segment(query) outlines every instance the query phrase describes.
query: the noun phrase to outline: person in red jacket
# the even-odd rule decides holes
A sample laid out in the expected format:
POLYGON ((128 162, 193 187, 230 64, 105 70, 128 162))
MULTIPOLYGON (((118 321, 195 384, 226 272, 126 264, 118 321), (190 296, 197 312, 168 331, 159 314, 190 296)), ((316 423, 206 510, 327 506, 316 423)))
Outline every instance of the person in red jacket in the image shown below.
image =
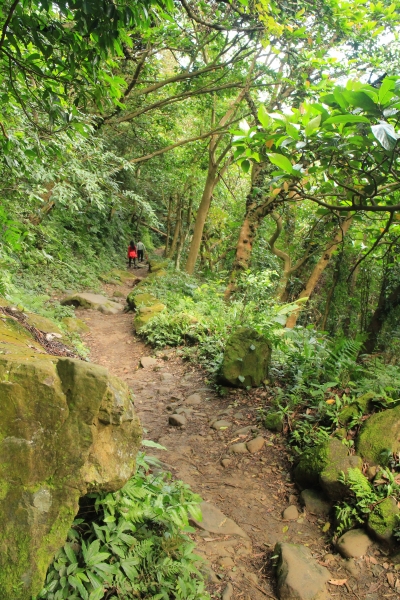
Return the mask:
POLYGON ((134 241, 131 241, 128 247, 128 251, 127 255, 129 263, 129 267, 130 269, 131 265, 133 259, 133 264, 135 269, 136 267, 137 250, 134 241))

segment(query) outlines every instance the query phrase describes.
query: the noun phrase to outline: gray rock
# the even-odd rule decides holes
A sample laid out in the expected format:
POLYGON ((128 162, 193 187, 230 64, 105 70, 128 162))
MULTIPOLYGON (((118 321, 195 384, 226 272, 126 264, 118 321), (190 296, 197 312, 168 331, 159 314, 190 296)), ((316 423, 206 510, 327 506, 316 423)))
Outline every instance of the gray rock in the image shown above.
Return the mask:
POLYGON ((157 360, 149 356, 143 356, 145 357, 141 357, 140 361, 141 365, 144 368, 148 368, 157 365, 157 360))
POLYGON ((306 489, 301 492, 300 497, 300 501, 305 507, 308 512, 320 516, 327 517, 331 511, 332 505, 328 500, 323 493, 313 489, 306 489))
POLYGON ((231 446, 230 445, 230 450, 232 453, 239 454, 248 454, 248 452, 247 447, 245 443, 238 443, 231 446))
POLYGON ((245 435, 249 434, 252 430, 252 426, 250 425, 251 426, 246 426, 235 430, 235 435, 245 435))
POLYGON ((196 393, 194 393, 187 398, 185 402, 189 405, 197 405, 202 403, 202 398, 200 394, 196 393))
POLYGON ((249 328, 238 328, 232 334, 226 343, 225 350, 220 372, 221 382, 232 386, 245 388, 248 386, 252 387, 261 385, 264 380, 268 378, 268 370, 271 357, 271 347, 268 341, 260 334, 256 331, 249 328))
POLYGON ((283 519, 286 520, 297 520, 299 516, 299 514, 296 506, 292 505, 288 507, 283 511, 283 519))
POLYGON ((365 532, 363 529, 354 529, 347 532, 339 538, 336 545, 337 549, 344 558, 357 558, 365 555, 369 547, 372 543, 372 541, 365 532))
POLYGON ((177 426, 179 427, 185 425, 187 421, 185 416, 180 414, 172 414, 169 418, 169 424, 173 426, 177 426))
POLYGON ((163 381, 168 382, 172 380, 174 376, 170 373, 166 372, 165 373, 161 373, 160 377, 161 381, 163 381))
POLYGON ((234 414, 234 418, 238 419, 242 419, 244 418, 244 414, 242 412, 238 412, 234 414))
POLYGON ((265 443, 265 439, 261 436, 259 436, 253 439, 248 442, 247 443, 247 448, 250 453, 255 453, 260 451, 263 447, 265 443))
POLYGON ((326 588, 326 582, 331 578, 331 574, 326 568, 319 565, 312 555, 309 549, 300 545, 285 543, 276 543, 274 554, 279 556, 277 567, 277 574, 278 580, 277 587, 280 600, 327 600, 329 597, 326 588))
POLYGON ((218 430, 229 428, 232 424, 231 422, 224 420, 218 420, 213 422, 212 427, 213 429, 218 430))
POLYGON ((222 594, 222 600, 231 600, 233 596, 233 587, 231 583, 228 583, 225 588, 222 594))
POLYGON ((202 502, 200 506, 202 513, 202 520, 201 522, 190 519, 195 526, 214 534, 227 535, 235 535, 242 538, 248 539, 248 535, 231 519, 228 517, 214 505, 208 502, 202 502))
POLYGON ((89 293, 75 293, 62 300, 61 305, 69 305, 78 306, 83 308, 97 310, 105 314, 116 314, 123 311, 123 305, 112 301, 102 295, 89 293))

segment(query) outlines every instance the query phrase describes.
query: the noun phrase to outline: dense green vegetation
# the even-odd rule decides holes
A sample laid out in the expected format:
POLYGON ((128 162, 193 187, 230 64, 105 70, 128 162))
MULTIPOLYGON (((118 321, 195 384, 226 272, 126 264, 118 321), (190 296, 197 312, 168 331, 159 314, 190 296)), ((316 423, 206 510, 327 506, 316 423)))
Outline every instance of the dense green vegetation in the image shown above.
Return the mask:
MULTIPOLYGON (((137 292, 148 291, 167 306, 139 331, 152 346, 179 346, 182 356, 202 365, 216 383, 227 341, 239 326, 246 326, 265 336, 274 347, 269 377, 264 383, 269 395, 259 419, 267 425, 276 424, 286 435, 294 460, 336 436, 352 454, 367 416, 400 406, 400 230, 400 128, 399 1, 318 0, 193 2, 165 0, 4 1, 0 9, 0 295, 14 304, 60 321, 74 312, 58 302, 67 290, 97 289, 113 269, 123 267, 128 240, 141 238, 149 252, 161 247, 167 260, 165 277, 149 278, 137 292), (371 402, 360 401, 369 392, 371 402)), ((142 598, 207 598, 192 561, 191 546, 179 529, 187 524, 182 509, 192 502, 190 493, 160 477, 150 481, 142 463, 136 476, 121 493, 96 499, 97 519, 73 528, 71 542, 79 540, 80 554, 72 556, 67 543, 50 569, 42 598, 79 598, 101 600, 99 576, 118 597, 131 598, 132 583, 140 579, 142 598), (146 504, 141 513, 129 516, 130 534, 126 534, 122 506, 139 497, 146 504), (156 585, 150 584, 154 570, 163 574, 156 585), (174 507, 182 491, 179 516, 174 507)), ((337 506, 337 532, 364 521, 386 497, 400 500, 398 450, 387 447, 374 481, 355 468, 340 476, 349 497, 337 506)), ((79 352, 86 353, 77 337, 72 338, 79 352)))

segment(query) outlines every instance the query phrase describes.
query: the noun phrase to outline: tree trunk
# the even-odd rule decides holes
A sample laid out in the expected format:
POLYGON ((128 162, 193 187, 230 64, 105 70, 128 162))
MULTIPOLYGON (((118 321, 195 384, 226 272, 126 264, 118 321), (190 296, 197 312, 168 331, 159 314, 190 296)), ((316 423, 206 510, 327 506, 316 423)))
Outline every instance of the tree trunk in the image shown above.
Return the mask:
POLYGON ((164 255, 164 256, 168 256, 170 238, 171 222, 172 202, 172 195, 169 196, 168 205, 167 224, 166 229, 167 229, 165 246, 164 255))
MULTIPOLYGON (((344 221, 332 240, 315 266, 309 278, 305 287, 298 296, 297 300, 304 298, 309 298, 314 290, 323 272, 327 266, 332 255, 344 238, 352 222, 352 217, 349 217, 344 221)), ((288 318, 286 324, 286 328, 293 328, 296 324, 301 309, 300 308, 293 312, 288 318)))
POLYGON ((392 290, 388 297, 385 296, 387 279, 385 277, 382 283, 381 291, 377 307, 372 317, 366 330, 368 337, 359 353, 362 354, 371 354, 375 351, 377 344, 379 335, 386 320, 393 309, 400 305, 400 284, 392 290))
POLYGON ((177 200, 176 215, 176 219, 174 233, 172 241, 171 246, 168 253, 168 258, 172 258, 175 252, 179 237, 180 233, 181 223, 181 202, 182 202, 181 198, 178 198, 177 200))
POLYGON ((204 227, 211 203, 213 192, 217 182, 216 178, 217 174, 217 165, 210 161, 205 186, 204 188, 200 205, 198 209, 194 227, 192 240, 187 260, 185 269, 188 274, 193 274, 201 243, 204 227))
POLYGON ((325 306, 324 313, 321 323, 320 327, 319 327, 322 331, 326 331, 326 326, 332 303, 333 296, 340 277, 340 269, 342 257, 341 254, 337 256, 334 267, 333 280, 328 293, 325 306))
POLYGON ((268 166, 263 163, 261 164, 254 164, 252 174, 252 182, 250 191, 246 199, 246 211, 240 231, 236 248, 236 252, 228 284, 224 296, 225 300, 229 300, 232 294, 237 288, 237 282, 240 275, 249 268, 253 244, 258 230, 265 216, 273 211, 276 205, 274 201, 274 197, 264 197, 263 185, 268 166))

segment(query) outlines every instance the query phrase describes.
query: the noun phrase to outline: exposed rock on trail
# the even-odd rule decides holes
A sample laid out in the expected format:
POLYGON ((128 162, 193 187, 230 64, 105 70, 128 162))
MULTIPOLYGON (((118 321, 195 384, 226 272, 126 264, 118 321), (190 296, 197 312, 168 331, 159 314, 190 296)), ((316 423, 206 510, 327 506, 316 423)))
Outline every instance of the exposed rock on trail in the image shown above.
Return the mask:
POLYGON ((75 293, 61 300, 61 305, 71 305, 84 308, 97 310, 105 314, 115 314, 123 310, 123 306, 119 303, 115 302, 100 294, 86 293, 75 293))
POLYGON ((66 535, 78 510, 78 500, 90 490, 114 491, 122 486, 134 472, 136 455, 140 442, 141 430, 126 383, 108 373, 103 367, 78 360, 49 355, 18 322, 5 318, 0 320, 0 588, 0 596, 5 599, 26 600, 41 589, 46 571, 56 551, 65 543, 66 535))

